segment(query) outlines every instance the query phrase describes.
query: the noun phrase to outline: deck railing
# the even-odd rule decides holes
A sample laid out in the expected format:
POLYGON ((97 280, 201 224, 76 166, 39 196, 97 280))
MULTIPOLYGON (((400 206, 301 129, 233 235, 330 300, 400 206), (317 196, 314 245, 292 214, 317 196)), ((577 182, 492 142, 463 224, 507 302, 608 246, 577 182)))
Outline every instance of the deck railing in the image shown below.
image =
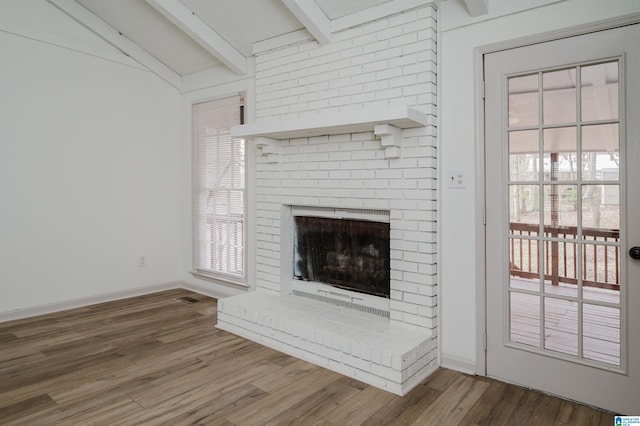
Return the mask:
POLYGON ((581 274, 583 286, 619 290, 620 278, 619 262, 620 250, 619 245, 610 243, 618 243, 620 235, 619 230, 586 228, 582 228, 582 253, 577 255, 577 228, 570 226, 551 227, 545 226, 544 237, 557 238, 561 240, 542 240, 542 251, 538 246, 539 226, 534 224, 510 223, 511 234, 510 245, 510 275, 526 278, 540 278, 539 264, 544 263, 544 279, 554 285, 561 283, 577 285, 578 279, 578 255, 582 258, 581 274), (545 262, 539 261, 542 255, 545 262))

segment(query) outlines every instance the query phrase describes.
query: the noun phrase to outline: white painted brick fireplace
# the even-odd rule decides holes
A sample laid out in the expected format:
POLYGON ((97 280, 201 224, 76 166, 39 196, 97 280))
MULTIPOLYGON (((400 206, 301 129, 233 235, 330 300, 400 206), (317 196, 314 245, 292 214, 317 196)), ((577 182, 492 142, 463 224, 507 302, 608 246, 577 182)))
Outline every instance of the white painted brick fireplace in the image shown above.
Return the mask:
POLYGON ((338 32, 334 42, 323 46, 308 38, 278 46, 272 42, 256 44, 256 122, 234 129, 238 135, 253 136, 259 153, 256 163, 256 291, 219 300, 218 327, 401 395, 420 382, 437 367, 437 243, 436 208, 437 204, 436 73, 436 9, 431 3, 338 32), (388 309, 388 318, 292 294, 292 209, 301 206, 305 208, 371 210, 388 212, 390 231, 390 299, 383 299, 388 309))

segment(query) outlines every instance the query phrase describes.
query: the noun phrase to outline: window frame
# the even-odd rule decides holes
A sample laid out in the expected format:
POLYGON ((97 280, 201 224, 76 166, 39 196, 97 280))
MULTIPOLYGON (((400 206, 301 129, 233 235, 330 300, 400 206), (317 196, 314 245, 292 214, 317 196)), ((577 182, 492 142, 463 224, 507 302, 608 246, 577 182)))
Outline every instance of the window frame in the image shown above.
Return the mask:
POLYGON ((239 121, 230 125, 229 129, 238 124, 245 124, 246 99, 243 93, 234 93, 212 98, 193 101, 190 108, 191 118, 190 122, 191 132, 191 163, 192 197, 191 201, 192 215, 191 225, 192 243, 192 267, 191 274, 196 277, 211 281, 238 285, 244 287, 248 286, 248 246, 249 242, 248 233, 248 212, 249 182, 247 170, 249 162, 246 140, 239 138, 232 138, 232 140, 242 140, 243 145, 242 196, 242 215, 240 219, 242 226, 242 274, 237 274, 205 267, 200 263, 200 232, 201 228, 200 217, 200 204, 198 200, 200 185, 199 179, 200 163, 200 153, 197 122, 198 118, 196 109, 198 105, 227 101, 232 98, 238 98, 239 121))

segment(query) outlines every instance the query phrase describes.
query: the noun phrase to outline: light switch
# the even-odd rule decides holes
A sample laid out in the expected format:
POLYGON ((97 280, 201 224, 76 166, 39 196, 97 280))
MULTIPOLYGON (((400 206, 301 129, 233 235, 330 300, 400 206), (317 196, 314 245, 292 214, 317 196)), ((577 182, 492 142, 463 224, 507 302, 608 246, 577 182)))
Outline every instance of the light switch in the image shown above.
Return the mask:
POLYGON ((463 171, 459 170, 453 170, 446 173, 447 187, 451 189, 462 189, 466 187, 465 175, 463 171))

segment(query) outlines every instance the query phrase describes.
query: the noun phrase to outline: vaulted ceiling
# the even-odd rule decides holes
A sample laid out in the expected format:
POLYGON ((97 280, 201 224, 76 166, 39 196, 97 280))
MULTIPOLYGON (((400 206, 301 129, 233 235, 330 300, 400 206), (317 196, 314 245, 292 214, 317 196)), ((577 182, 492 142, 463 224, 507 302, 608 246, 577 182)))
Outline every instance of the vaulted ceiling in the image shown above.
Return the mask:
POLYGON ((428 0, 108 0, 48 0, 53 4, 92 31, 175 86, 179 86, 182 77, 216 67, 225 67, 240 76, 248 74, 247 59, 252 56, 254 43, 293 33, 306 31, 321 44, 331 43, 334 33, 349 26, 353 19, 368 13, 370 20, 384 13, 426 3, 428 0))

